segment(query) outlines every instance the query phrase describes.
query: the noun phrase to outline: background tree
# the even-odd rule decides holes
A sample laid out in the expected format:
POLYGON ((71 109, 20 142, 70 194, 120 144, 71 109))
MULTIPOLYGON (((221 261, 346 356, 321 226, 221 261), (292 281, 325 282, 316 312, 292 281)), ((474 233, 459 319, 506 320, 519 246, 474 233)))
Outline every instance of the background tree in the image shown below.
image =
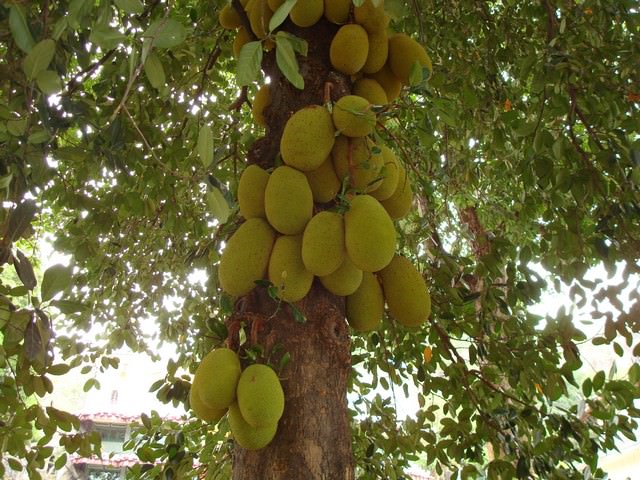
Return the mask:
MULTIPOLYGON (((460 470, 465 476, 567 478, 599 475, 596 456, 622 435, 635 438, 639 371, 637 364, 620 376, 599 371, 578 385, 573 372, 582 365, 578 345, 586 340, 622 354, 629 347, 638 356, 639 305, 637 291, 628 292, 638 270, 640 157, 638 141, 638 17, 636 1, 542 2, 386 2, 393 29, 411 34, 427 47, 434 62, 433 76, 389 105, 382 137, 393 142, 417 189, 413 213, 399 224, 401 250, 419 264, 432 293, 433 311, 427 325, 411 333, 386 320, 381 331, 348 339, 340 302, 317 289, 298 307, 308 320, 299 324, 287 309, 258 336, 275 329, 282 346, 274 361, 290 353, 282 375, 303 375, 302 384, 287 380, 288 408, 273 449, 289 447, 293 456, 279 468, 332 467, 352 458, 356 477, 395 478, 421 453, 435 470, 460 470), (547 284, 531 266, 539 262, 559 285, 566 283, 579 307, 591 301, 591 320, 600 327, 595 338, 587 338, 567 311, 542 320, 526 310, 540 299, 547 284), (313 386, 327 382, 321 392, 344 404, 344 386, 355 394, 349 417, 353 441, 349 448, 348 431, 298 431, 331 414, 314 408, 313 386), (305 439, 333 436, 340 461, 328 454, 305 458, 305 439), (421 408, 412 419, 397 418, 394 397, 416 391, 421 408), (612 286, 585 277, 590 266, 623 269, 623 283, 612 286), (326 331, 313 316, 331 311, 326 331), (579 401, 563 400, 574 387, 580 390, 579 401), (608 301, 618 310, 617 316, 602 308, 608 301), (305 393, 294 401, 291 388, 305 393)), ((250 121, 249 100, 257 86, 237 87, 231 33, 219 27, 217 13, 224 5, 193 1, 81 0, 54 2, 0 2, 0 171, 3 275, 0 317, 2 384, 0 407, 1 468, 27 469, 34 478, 50 457, 61 467, 67 455, 53 452, 55 433, 67 453, 92 454, 100 444, 93 434, 80 434, 77 418, 36 401, 54 388, 53 377, 71 370, 118 368, 118 349, 124 346, 154 356, 158 343, 176 344, 178 356, 167 361, 167 376, 153 386, 162 401, 185 403, 192 373, 201 356, 228 338, 227 319, 239 308, 218 290, 216 269, 222 244, 238 223, 234 193, 243 164, 264 158, 277 142, 285 117, 317 95, 332 30, 325 24, 308 31, 282 28, 308 41, 308 56, 297 55, 305 90, 286 85, 272 53, 263 55, 262 72, 283 87, 266 134, 250 121), (36 278, 40 240, 51 237, 57 251, 72 254, 72 268, 52 267, 36 278), (208 272, 206 285, 188 280, 196 268, 208 272), (179 310, 168 308, 167 297, 184 299, 179 310), (20 282, 8 275, 12 264, 20 282)), ((211 429, 195 420, 179 426, 150 413, 130 445, 147 466, 132 470, 136 476, 190 474, 193 459, 211 477, 225 478, 235 450, 237 472, 265 457, 250 458, 227 440, 227 424, 211 429)), ((246 301, 251 313, 267 314, 271 301, 262 290, 246 301)))

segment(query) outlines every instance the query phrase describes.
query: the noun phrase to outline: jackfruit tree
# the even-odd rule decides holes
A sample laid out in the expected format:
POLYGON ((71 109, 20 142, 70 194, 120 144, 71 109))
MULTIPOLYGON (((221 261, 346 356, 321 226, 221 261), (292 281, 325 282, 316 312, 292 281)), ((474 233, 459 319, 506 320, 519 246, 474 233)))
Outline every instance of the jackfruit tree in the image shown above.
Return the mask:
POLYGON ((84 390, 99 388, 99 372, 118 368, 120 353, 128 349, 166 363, 166 376, 149 379, 149 390, 184 414, 179 422, 146 410, 124 447, 139 460, 127 470, 129 478, 288 479, 407 478, 408 468, 418 466, 441 478, 605 478, 598 459, 622 438, 636 439, 640 387, 640 84, 639 11, 632 0, 440 2, 425 0, 231 0, 163 2, 155 0, 0 1, 0 338, 0 473, 23 472, 33 479, 64 468, 73 456, 101 455, 99 436, 83 430, 77 415, 49 403, 59 375, 89 375, 84 390), (54 255, 65 255, 69 265, 42 266, 54 255))

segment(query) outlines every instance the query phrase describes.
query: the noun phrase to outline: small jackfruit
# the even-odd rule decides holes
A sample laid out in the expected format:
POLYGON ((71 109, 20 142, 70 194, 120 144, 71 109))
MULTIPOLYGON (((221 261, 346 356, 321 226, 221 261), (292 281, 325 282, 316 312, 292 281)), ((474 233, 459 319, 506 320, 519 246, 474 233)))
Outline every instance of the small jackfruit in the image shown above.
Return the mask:
POLYGON ((376 116, 368 100, 362 97, 355 95, 347 95, 342 97, 334 104, 333 109, 332 116, 335 127, 341 134, 351 137, 362 137, 370 134, 375 127, 376 121, 376 116))
POLYGON ((354 24, 342 25, 332 40, 330 47, 330 60, 333 67, 340 72, 351 76, 361 70, 365 63, 368 55, 369 47, 367 33, 360 25, 354 24))
POLYGON ((276 433, 278 424, 276 423, 262 427, 257 428, 252 426, 243 418, 239 406, 235 403, 229 407, 229 423, 232 435, 237 443, 243 448, 249 450, 257 450, 266 447, 272 440, 276 433))
POLYGON ((410 76, 415 63, 419 63, 421 67, 426 67, 431 73, 432 69, 432 62, 424 47, 407 35, 399 33, 392 35, 389 39, 389 56, 388 63, 393 74, 397 78, 404 84, 409 84, 410 76))
POLYGON ((234 38, 233 45, 232 47, 235 58, 239 57, 242 47, 251 40, 251 36, 243 26, 237 32, 234 38))
POLYGON ((247 219, 229 239, 221 255, 218 275, 221 288, 231 296, 241 296, 250 292, 255 286, 255 282, 264 278, 265 276, 269 259, 276 234, 266 220, 259 217, 247 219))
POLYGON ((266 120, 264 116, 264 109, 270 105, 272 100, 271 97, 270 88, 268 84, 264 84, 258 91, 255 96, 252 106, 252 115, 255 122, 259 125, 263 127, 267 126, 266 120))
POLYGON ((268 267, 269 280, 277 287, 279 298, 285 301, 292 302, 298 301, 305 297, 311 288, 313 281, 313 274, 306 269, 302 257, 302 235, 284 235, 277 238, 274 245, 268 267))
POLYGON ((240 16, 233 6, 227 3, 220 12, 219 17, 219 22, 222 27, 226 29, 232 30, 241 27, 242 23, 240 16))
POLYGON ((265 211, 268 221, 278 232, 288 235, 293 235, 302 233, 307 223, 311 219, 313 211, 313 195, 306 177, 302 172, 287 166, 280 166, 274 170, 270 177, 265 190, 265 211))
POLYGON ((399 96, 402 88, 402 84, 400 80, 396 78, 390 68, 388 62, 378 71, 368 76, 377 81, 383 88, 387 96, 388 101, 391 102, 399 96))
POLYGON ((237 403, 242 416, 249 425, 256 428, 265 427, 276 424, 284 412, 284 393, 278 377, 272 368, 266 365, 260 364, 254 364, 247 367, 242 373, 238 382, 237 393, 237 403))
POLYGON ((344 260, 345 255, 344 234, 344 221, 342 215, 334 212, 326 211, 322 211, 317 214, 310 220, 305 229, 302 241, 302 258, 306 269, 314 275, 321 276, 330 274, 340 267, 344 260))
POLYGON ((355 7, 354 11, 355 21, 363 27, 368 32, 379 32, 385 30, 388 24, 389 19, 384 10, 384 2, 380 1, 376 7, 371 0, 365 0, 361 6, 355 7))
POLYGON ((352 199, 349 210, 345 214, 345 242, 347 253, 354 265, 366 272, 373 272, 381 270, 390 262, 393 257, 396 245, 395 228, 388 214, 378 201, 369 195, 359 195, 352 199))
POLYGON ((385 91, 376 80, 369 78, 362 77, 355 82, 353 86, 353 94, 365 98, 370 103, 374 105, 384 105, 388 103, 385 91))
POLYGON ((226 348, 217 348, 208 353, 203 359, 195 372, 193 383, 197 385, 196 389, 203 403, 210 408, 221 410, 228 408, 230 404, 234 402, 236 397, 236 390, 241 372, 241 368, 238 356, 233 350, 226 348))
POLYGON ((281 139, 280 146, 281 153, 284 163, 302 171, 314 170, 320 167, 330 153, 335 139, 335 130, 331 115, 325 107, 318 105, 312 105, 296 111, 286 123, 281 139))
POLYGON ((385 297, 391 316, 400 324, 410 327, 417 327, 426 321, 431 311, 431 299, 422 276, 408 259, 399 255, 395 255, 391 262, 378 273, 381 279, 385 297))
POLYGON ((384 161, 381 151, 368 137, 351 138, 342 136, 339 136, 336 140, 332 154, 334 168, 339 179, 343 179, 349 176, 349 183, 352 188, 361 192, 371 192, 380 186, 382 182, 381 171, 384 161))
POLYGON ((388 57, 388 36, 386 30, 384 30, 368 33, 369 49, 367 58, 362 68, 362 72, 369 74, 374 73, 382 69, 386 62, 388 57))
POLYGON ((338 24, 342 24, 347 22, 351 5, 351 0, 324 0, 324 15, 326 19, 333 23, 338 24))
POLYGON ((311 188, 314 202, 319 203, 327 203, 334 199, 340 190, 341 186, 341 182, 334 169, 331 156, 329 156, 318 169, 310 171, 304 172, 311 188))
POLYGON ((398 183, 392 195, 388 198, 380 202, 389 215, 394 220, 402 218, 411 210, 413 199, 413 193, 410 181, 403 166, 398 161, 399 172, 398 179, 398 183))
POLYGON ((269 178, 269 173, 257 165, 253 164, 247 167, 243 172, 239 181, 237 194, 239 206, 240 214, 246 219, 257 217, 265 218, 265 209, 264 205, 265 191, 269 178))
POLYGON ((257 38, 262 39, 266 38, 269 32, 269 23, 273 13, 266 0, 251 0, 247 5, 246 9, 250 24, 253 31, 257 38))
POLYGON ((290 20, 296 25, 300 27, 310 27, 319 21, 323 14, 324 8, 324 0, 298 0, 290 12, 290 20))
POLYGON ((358 288, 362 282, 363 274, 362 270, 358 269, 346 255, 344 260, 340 267, 337 270, 330 274, 319 278, 324 287, 330 292, 336 295, 345 296, 353 294, 358 288))
POLYGON ((226 409, 218 409, 207 406, 202 400, 200 396, 200 382, 197 382, 194 378, 189 394, 189 404, 195 415, 202 420, 208 422, 216 422, 222 418, 226 412, 226 409))
POLYGON ((381 147, 384 164, 380 174, 382 178, 382 181, 378 188, 377 188, 369 194, 380 201, 388 199, 396 190, 399 179, 400 170, 399 163, 395 154, 390 148, 383 144, 381 147))
POLYGON ((346 297, 346 317, 350 326, 356 331, 361 332, 368 332, 380 328, 384 313, 384 298, 382 289, 375 275, 369 272, 364 272, 361 284, 354 293, 346 297))

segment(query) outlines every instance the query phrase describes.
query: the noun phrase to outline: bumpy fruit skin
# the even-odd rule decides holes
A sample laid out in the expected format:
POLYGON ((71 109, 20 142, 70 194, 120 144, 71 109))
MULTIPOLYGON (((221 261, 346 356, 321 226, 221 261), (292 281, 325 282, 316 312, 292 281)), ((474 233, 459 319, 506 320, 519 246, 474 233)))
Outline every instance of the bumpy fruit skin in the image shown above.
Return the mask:
POLYGON ((285 235, 277 238, 273 248, 268 268, 269 280, 278 288, 278 296, 283 300, 291 302, 299 301, 306 296, 312 286, 313 278, 313 274, 306 269, 302 258, 302 235, 285 235))
POLYGON ((323 14, 324 10, 324 0, 298 0, 290 12, 290 20, 296 25, 302 27, 310 27, 319 21, 323 14))
POLYGON ((332 273, 326 276, 319 277, 320 281, 327 290, 336 295, 343 296, 347 296, 353 294, 358 288, 362 282, 363 274, 362 270, 357 268, 346 255, 344 261, 338 269, 332 273))
POLYGON ((388 101, 391 102, 399 96, 402 88, 402 84, 400 80, 396 78, 387 63, 378 71, 370 75, 368 75, 379 83, 385 91, 388 101))
POLYGON ((343 179, 349 176, 349 185, 354 189, 360 192, 371 192, 378 188, 382 182, 381 171, 384 163, 384 159, 378 147, 367 137, 352 138, 339 136, 336 140, 332 154, 334 167, 339 179, 343 179))
POLYGON ((232 47, 235 58, 239 57, 242 47, 252 39, 249 34, 245 28, 241 27, 236 34, 234 38, 233 45, 232 47))
POLYGON ((396 190, 399 179, 400 170, 399 163, 395 154, 390 148, 383 144, 381 147, 384 164, 381 171, 382 181, 378 188, 371 192, 371 196, 380 201, 388 199, 396 190))
POLYGON ((334 169, 331 156, 329 156, 320 167, 314 170, 305 172, 308 181, 313 195, 314 202, 319 203, 327 203, 334 199, 340 190, 341 186, 341 182, 334 169))
POLYGON ((378 32, 386 29, 390 18, 384 13, 384 2, 381 1, 377 7, 373 5, 372 0, 365 0, 363 4, 359 7, 355 7, 354 12, 356 22, 361 25, 368 32, 378 32))
POLYGON ((333 67, 340 72, 348 75, 352 75, 360 71, 364 65, 368 56, 369 46, 367 32, 359 25, 353 24, 349 24, 341 27, 336 34, 333 39, 330 46, 330 60, 333 67))
POLYGON ((342 24, 347 22, 349 16, 349 12, 351 4, 351 0, 324 0, 324 15, 326 19, 333 23, 338 24, 342 24))
POLYGON ((216 422, 222 418, 226 412, 226 409, 218 409, 207 406, 202 400, 200 396, 200 384, 194 379, 189 394, 189 403, 195 415, 202 420, 206 422, 216 422))
POLYGON ((219 279, 221 288, 230 295, 235 296, 245 295, 255 287, 255 281, 260 280, 265 277, 270 255, 276 234, 265 219, 255 217, 249 219, 238 228, 228 241, 220 259, 219 272, 219 279))
POLYGON ((365 98, 370 103, 374 105, 384 105, 388 103, 386 93, 380 84, 376 80, 362 77, 356 81, 353 86, 353 94, 365 98))
POLYGON ((246 368, 242 373, 238 382, 237 395, 237 402, 242 416, 248 424, 256 428, 265 427, 276 424, 284 412, 284 393, 277 375, 270 367, 260 364, 254 364, 246 368))
POLYGON ((302 258, 306 269, 314 275, 321 276, 327 275, 338 269, 343 262, 345 256, 344 233, 344 221, 342 215, 334 212, 326 211, 322 211, 317 214, 310 220, 305 229, 302 242, 302 258))
POLYGON ((349 210, 345 214, 345 243, 348 256, 355 266, 366 272, 374 272, 382 269, 390 262, 393 257, 396 245, 396 238, 394 225, 387 213, 377 200, 369 195, 359 195, 352 199, 349 210))
POLYGON ((269 173, 257 165, 253 164, 248 166, 243 172, 240 178, 237 192, 240 214, 246 219, 258 217, 265 218, 265 209, 264 205, 265 191, 269 178, 269 173))
POLYGON ((311 105, 297 111, 290 117, 285 126, 280 144, 281 155, 284 163, 301 171, 310 171, 319 168, 330 153, 335 139, 335 130, 331 115, 325 107, 318 105, 311 105))
POLYGON ((431 311, 431 299, 424 281, 421 275, 407 258, 395 254, 390 264, 379 272, 383 287, 384 295, 392 317, 400 324, 410 327, 417 327, 426 321, 431 311))
POLYGON ((404 84, 409 84, 409 79, 413 66, 418 61, 422 67, 427 67, 431 73, 432 69, 432 63, 430 57, 422 46, 416 41, 405 34, 399 34, 391 35, 389 39, 389 56, 388 63, 393 74, 397 78, 404 84))
POLYGON ((375 113, 371 108, 369 101, 362 97, 355 95, 347 95, 340 98, 334 105, 332 115, 334 124, 336 129, 346 136, 353 137, 362 137, 370 134, 375 127, 376 121, 376 117, 375 113))
POLYGON ((266 127, 267 123, 264 114, 264 109, 270 105, 272 100, 269 85, 265 84, 258 91, 255 96, 252 106, 252 115, 255 122, 262 127, 266 127))
POLYGON ((313 215, 313 195, 306 177, 302 172, 287 166, 280 166, 274 170, 270 177, 265 190, 265 211, 268 221, 278 232, 288 235, 294 235, 302 233, 306 225, 313 215))
POLYGON ((382 205, 392 219, 396 220, 404 217, 411 210, 413 199, 413 193, 410 181, 404 168, 399 162, 398 164, 399 169, 398 182, 396 188, 390 197, 381 201, 382 205))
POLYGON ((253 427, 243 418, 239 406, 235 403, 229 407, 229 423, 232 434, 236 442, 243 448, 249 450, 257 450, 266 447, 272 440, 276 434, 278 423, 258 428, 253 427))
POLYGON ((217 348, 208 353, 203 359, 195 372, 193 383, 197 385, 197 391, 203 403, 210 408, 221 410, 228 408, 230 404, 234 402, 236 397, 236 390, 241 372, 241 368, 238 356, 234 351, 227 348, 217 348))
POLYGON ((374 274, 369 272, 364 272, 361 284, 357 290, 346 298, 346 316, 350 326, 357 332, 367 332, 378 329, 380 327, 384 313, 384 301, 383 292, 378 280, 374 274))
POLYGON ((369 74, 374 73, 382 69, 386 62, 388 57, 388 36, 386 30, 383 30, 371 33, 368 33, 369 49, 367 58, 361 72, 369 74))
POLYGON ((242 24, 240 17, 236 10, 229 4, 227 4, 221 9, 219 16, 219 22, 222 27, 230 30, 234 29, 239 28, 242 24))

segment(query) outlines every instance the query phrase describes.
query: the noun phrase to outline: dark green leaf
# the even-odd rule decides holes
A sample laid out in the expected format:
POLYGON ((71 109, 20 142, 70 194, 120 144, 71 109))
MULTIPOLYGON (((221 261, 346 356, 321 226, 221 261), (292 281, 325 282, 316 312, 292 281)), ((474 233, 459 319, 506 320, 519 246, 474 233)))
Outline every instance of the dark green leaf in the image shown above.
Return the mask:
POLYGON ((276 36, 276 61, 279 68, 284 75, 289 81, 293 85, 300 90, 304 89, 304 80, 299 71, 299 67, 297 61, 295 52, 291 41, 288 36, 279 34, 283 32, 279 32, 276 36))
POLYGON ((9 23, 11 32, 16 45, 25 53, 29 53, 35 44, 34 40, 28 25, 24 9, 20 4, 15 4, 10 6, 9 23))
POLYGON ((245 86, 257 80, 260 71, 263 53, 262 49, 262 45, 260 41, 253 41, 245 44, 242 48, 239 55, 237 69, 237 81, 240 86, 245 86))
POLYGON ((36 44, 30 51, 23 62, 23 69, 26 75, 29 80, 35 80, 38 75, 48 67, 54 57, 56 45, 52 39, 45 39, 36 44))
POLYGON ((71 285, 72 273, 71 268, 58 264, 56 264, 47 269, 44 273, 41 288, 41 297, 42 301, 50 300, 58 293, 63 291, 71 285))

